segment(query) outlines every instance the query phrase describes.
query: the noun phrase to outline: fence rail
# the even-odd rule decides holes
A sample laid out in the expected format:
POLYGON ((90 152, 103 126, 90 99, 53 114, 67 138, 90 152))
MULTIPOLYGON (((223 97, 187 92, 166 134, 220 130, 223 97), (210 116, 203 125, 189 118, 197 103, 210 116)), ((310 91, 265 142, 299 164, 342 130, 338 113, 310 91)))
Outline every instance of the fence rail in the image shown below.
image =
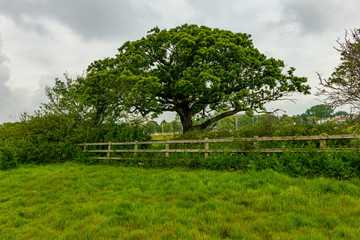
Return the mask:
POLYGON ((303 152, 309 150, 305 148, 285 148, 284 146, 280 148, 261 148, 259 143, 267 141, 309 141, 318 140, 320 141, 319 148, 314 151, 320 152, 325 149, 333 151, 348 150, 360 150, 359 148, 353 147, 331 148, 327 148, 326 140, 359 139, 360 135, 318 135, 316 136, 293 136, 271 137, 259 137, 255 136, 251 138, 234 138, 212 139, 204 138, 206 139, 192 140, 171 140, 149 141, 135 142, 119 142, 115 143, 111 142, 103 143, 83 143, 78 145, 84 146, 84 152, 97 153, 106 153, 106 157, 94 157, 97 159, 112 159, 117 160, 121 158, 110 155, 113 153, 133 153, 135 157, 139 153, 165 153, 166 158, 171 153, 204 153, 205 158, 208 157, 209 153, 218 152, 251 152, 258 151, 256 152, 274 153, 292 150, 290 151, 303 152), (226 148, 214 149, 210 149, 210 143, 236 143, 239 142, 253 142, 253 148, 238 148, 230 149, 226 148), (192 143, 204 143, 203 148, 192 149, 182 148, 170 148, 170 144, 190 144, 192 143), (146 145, 160 145, 165 143, 165 149, 139 149, 139 146, 146 145), (113 149, 112 146, 122 146, 134 145, 133 149, 113 149), (88 146, 107 146, 107 149, 87 149, 88 146))

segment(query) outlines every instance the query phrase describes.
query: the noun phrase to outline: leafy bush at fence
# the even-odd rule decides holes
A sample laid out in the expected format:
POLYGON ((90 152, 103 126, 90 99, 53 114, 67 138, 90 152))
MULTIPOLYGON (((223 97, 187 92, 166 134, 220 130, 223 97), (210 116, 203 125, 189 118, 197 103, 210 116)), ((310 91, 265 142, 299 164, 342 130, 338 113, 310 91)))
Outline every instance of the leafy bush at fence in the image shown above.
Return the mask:
POLYGON ((257 154, 257 156, 252 156, 250 162, 250 168, 257 171, 270 168, 280 172, 286 173, 292 176, 306 176, 311 177, 322 176, 339 179, 345 179, 356 176, 359 176, 359 169, 355 166, 360 160, 360 156, 358 156, 357 152, 352 152, 348 151, 343 153, 325 152, 318 153, 310 150, 309 152, 298 153, 289 151, 284 153, 270 154, 257 154))
POLYGON ((141 126, 137 123, 121 123, 117 124, 113 123, 99 124, 95 125, 87 122, 80 122, 69 117, 57 115, 45 115, 43 116, 33 116, 26 120, 19 122, 0 125, 0 140, 6 146, 13 148, 16 152, 20 163, 51 163, 71 161, 81 156, 81 148, 76 144, 86 142, 95 142, 139 141, 149 140, 151 138, 146 134, 144 134, 141 126))
MULTIPOLYGON (((261 148, 281 148, 286 151, 283 153, 262 153, 258 152, 244 153, 233 153, 229 152, 217 153, 209 153, 208 157, 204 159, 204 153, 170 153, 170 157, 166 158, 164 153, 138 153, 134 160, 132 152, 129 156, 130 160, 120 160, 122 165, 149 168, 155 167, 162 168, 183 167, 193 169, 207 169, 231 171, 260 171, 266 169, 271 169, 288 174, 292 176, 304 176, 311 177, 322 176, 339 179, 344 179, 356 176, 360 176, 360 155, 356 152, 349 151, 345 150, 337 153, 330 151, 316 152, 320 145, 320 140, 310 141, 300 140, 302 141, 267 141, 259 143, 261 148), (290 149, 295 147, 308 150, 304 152, 295 152, 290 149)), ((354 129, 346 124, 342 124, 328 123, 329 124, 317 125, 307 124, 283 126, 276 128, 274 132, 281 132, 281 135, 295 136, 300 135, 339 134, 353 133, 354 129)), ((250 129, 245 132, 240 131, 226 132, 191 132, 186 134, 173 136, 174 139, 194 139, 234 137, 251 137, 260 130, 250 129)), ((232 149, 247 148, 253 149, 254 145, 253 142, 235 142, 229 143, 210 143, 210 149, 232 149)), ((328 140, 325 147, 338 147, 359 146, 351 139, 342 139, 340 140, 328 140)), ((170 149, 178 148, 195 149, 204 149, 204 143, 190 143, 186 144, 178 143, 176 144, 170 144, 170 149)), ((165 149, 165 144, 158 146, 151 146, 151 148, 156 148, 165 149)), ((260 138, 263 135, 257 134, 260 138)))
POLYGON ((295 177, 299 176, 314 177, 320 176, 338 179, 346 179, 360 176, 360 155, 355 151, 332 152, 328 151, 321 152, 317 152, 310 148, 308 152, 300 152, 286 151, 283 153, 262 153, 258 152, 244 153, 210 153, 208 157, 204 158, 202 154, 187 153, 182 155, 172 154, 166 158, 163 154, 159 154, 158 157, 150 159, 146 157, 137 157, 133 159, 126 159, 119 161, 121 165, 128 166, 146 168, 170 168, 179 167, 193 169, 207 169, 225 171, 260 171, 270 169, 295 177))
MULTIPOLYGON (((0 125, 0 141, 6 150, 5 156, 17 156, 19 163, 51 163, 69 161, 79 158, 83 162, 97 163, 102 161, 92 160, 83 155, 82 149, 76 144, 86 142, 95 142, 146 141, 150 139, 149 135, 145 134, 141 125, 136 122, 132 122, 117 124, 111 123, 94 125, 86 122, 80 122, 67 117, 55 115, 46 115, 44 116, 34 116, 20 122, 0 125)), ((152 167, 161 168, 183 167, 193 169, 207 169, 231 171, 257 171, 265 169, 271 169, 294 176, 306 176, 310 177, 323 176, 340 179, 348 178, 354 176, 360 176, 360 157, 356 152, 344 151, 338 153, 330 152, 318 153, 312 150, 313 146, 297 140, 296 144, 308 148, 309 152, 297 153, 289 150, 282 153, 210 153, 206 159, 203 153, 171 153, 169 158, 164 157, 164 153, 137 154, 136 159, 122 160, 120 164, 148 168, 152 167)), ((288 136, 359 133, 357 125, 337 124, 331 122, 324 124, 275 125, 266 131, 262 125, 255 125, 235 131, 195 132, 174 136, 173 139, 199 139, 210 138, 268 136, 288 136)), ((253 142, 237 142, 233 143, 211 143, 210 148, 224 149, 252 147, 253 142)), ((2 169, 16 167, 16 158, 8 157, 6 161, 2 161, 2 169)), ((269 141, 260 143, 264 148, 283 147, 284 142, 275 142, 269 141)), ((189 149, 196 149, 203 148, 203 143, 195 143, 185 146, 189 149)), ((349 140, 341 140, 340 144, 349 144, 349 140)), ((170 148, 178 147, 182 144, 173 144, 170 148)), ((327 146, 338 144, 330 141, 327 146)), ((129 153, 129 157, 133 157, 133 153, 129 153)), ((318 146, 319 142, 312 143, 318 146)), ((356 145, 356 141, 350 144, 356 145)), ((156 146, 163 149, 163 146, 156 146)))
POLYGON ((0 170, 6 170, 13 169, 17 167, 17 160, 15 154, 15 152, 11 149, 7 147, 0 147, 0 170))
POLYGON ((326 135, 349 134, 354 134, 360 128, 353 125, 349 125, 346 123, 326 122, 322 124, 298 124, 294 125, 284 124, 275 124, 270 126, 261 124, 255 124, 249 125, 242 127, 238 130, 234 131, 194 131, 179 135, 174 135, 173 139, 181 140, 190 139, 202 139, 206 138, 213 139, 231 137, 237 138, 244 137, 250 137, 257 136, 261 137, 284 136, 308 136, 326 134, 326 135))

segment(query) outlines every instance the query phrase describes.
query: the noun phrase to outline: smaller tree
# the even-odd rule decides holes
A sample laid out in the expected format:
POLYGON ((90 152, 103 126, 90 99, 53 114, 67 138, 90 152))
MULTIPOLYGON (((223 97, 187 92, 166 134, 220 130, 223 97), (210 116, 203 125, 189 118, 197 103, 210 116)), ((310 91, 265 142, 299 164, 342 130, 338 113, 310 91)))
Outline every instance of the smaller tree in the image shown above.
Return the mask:
POLYGON ((292 116, 293 121, 297 124, 304 123, 306 123, 307 117, 305 113, 301 114, 301 115, 299 114, 292 116))
POLYGON ((341 63, 334 71, 329 79, 322 78, 320 74, 318 74, 322 88, 318 88, 317 96, 325 96, 324 102, 329 105, 332 105, 334 108, 340 106, 347 104, 351 105, 354 109, 360 109, 360 29, 354 29, 350 31, 350 34, 346 31, 344 42, 337 41, 339 47, 335 48, 341 55, 341 63))
POLYGON ((307 109, 305 113, 308 117, 314 117, 318 118, 331 117, 334 111, 332 107, 330 105, 320 104, 321 105, 317 105, 310 107, 312 108, 307 109))
POLYGON ((182 127, 181 122, 176 119, 172 121, 171 124, 173 132, 182 132, 182 127))
POLYGON ((275 126, 278 122, 278 121, 277 117, 271 114, 263 114, 259 116, 259 130, 260 130, 259 134, 265 136, 272 136, 275 130, 275 126))
POLYGON ((115 97, 114 88, 118 83, 112 72, 105 71, 97 74, 89 73, 85 77, 79 76, 74 79, 70 78, 67 74, 64 74, 65 82, 57 78, 53 87, 46 87, 45 91, 49 101, 41 105, 41 112, 44 114, 54 114, 70 117, 75 121, 74 125, 85 121, 93 123, 94 125, 109 121, 114 122, 123 117, 120 105, 121 102, 124 97, 119 95, 117 92, 115 97))
POLYGON ((333 115, 337 116, 341 116, 346 115, 344 116, 349 115, 346 111, 345 111, 338 111, 333 115))
POLYGON ((158 124, 154 121, 150 121, 146 123, 144 127, 145 132, 151 134, 156 133, 157 125, 158 124))
POLYGON ((289 116, 287 114, 283 114, 280 118, 280 123, 284 125, 290 125, 294 124, 294 120, 289 116))
POLYGON ((163 133, 171 133, 172 131, 172 124, 170 123, 164 122, 166 123, 162 123, 162 129, 163 133))
POLYGON ((242 126, 250 125, 252 122, 252 117, 248 115, 245 115, 237 117, 237 124, 238 128, 242 126))

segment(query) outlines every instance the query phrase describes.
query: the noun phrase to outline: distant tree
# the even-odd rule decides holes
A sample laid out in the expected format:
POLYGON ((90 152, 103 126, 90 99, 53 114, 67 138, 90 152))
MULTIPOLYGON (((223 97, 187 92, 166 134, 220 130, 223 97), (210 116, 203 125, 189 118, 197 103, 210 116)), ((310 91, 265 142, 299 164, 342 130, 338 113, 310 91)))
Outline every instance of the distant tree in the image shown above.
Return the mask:
POLYGON ((336 116, 349 115, 346 111, 337 111, 334 115, 336 116))
POLYGON ((259 116, 259 125, 261 126, 262 130, 266 137, 267 136, 271 136, 274 130, 274 126, 278 123, 278 121, 277 117, 271 114, 263 114, 259 116))
POLYGON ((289 116, 285 114, 283 114, 280 118, 280 123, 287 125, 285 124, 293 124, 294 122, 293 118, 292 118, 289 116))
POLYGON ((182 126, 180 121, 176 119, 172 121, 171 124, 173 132, 182 132, 182 126))
POLYGON ((259 120, 258 120, 260 123, 265 122, 269 122, 274 123, 278 122, 278 118, 275 115, 271 114, 263 114, 258 116, 259 120))
POLYGON ((342 43, 339 39, 337 42, 339 46, 335 48, 341 55, 341 64, 337 67, 335 69, 331 76, 327 79, 323 78, 320 74, 318 74, 322 88, 318 89, 317 95, 325 97, 325 103, 334 107, 334 108, 340 106, 347 104, 351 105, 354 108, 360 109, 360 29, 354 29, 345 33, 345 38, 342 43))
POLYGON ((238 127, 243 126, 250 125, 252 121, 252 117, 248 115, 246 115, 238 117, 237 122, 238 120, 238 127))
POLYGON ((162 129, 163 133, 171 133, 172 131, 172 124, 170 123, 164 122, 166 123, 162 123, 162 129))
POLYGON ((234 130, 238 129, 242 126, 251 124, 252 120, 252 117, 246 114, 242 115, 236 115, 228 117, 227 117, 223 119, 224 123, 225 124, 221 123, 222 127, 228 130, 234 130))
POLYGON ((314 117, 318 118, 331 117, 334 111, 334 110, 330 105, 320 104, 321 105, 317 105, 310 107, 312 108, 307 109, 305 113, 307 116, 308 117, 314 117))
POLYGON ((227 130, 234 130, 235 128, 235 121, 232 120, 234 120, 232 116, 228 116, 230 117, 226 117, 218 121, 215 126, 216 128, 216 129, 224 131, 227 130))
POLYGON ((165 119, 164 120, 163 119, 159 125, 157 125, 156 131, 159 133, 164 133, 165 132, 163 127, 165 126, 162 124, 166 124, 167 122, 165 119))
POLYGON ((150 121, 146 123, 144 127, 144 128, 146 132, 151 134, 156 133, 157 123, 154 121, 150 121))
POLYGON ((308 116, 304 113, 302 114, 298 114, 291 117, 295 123, 306 123, 307 117, 308 116))

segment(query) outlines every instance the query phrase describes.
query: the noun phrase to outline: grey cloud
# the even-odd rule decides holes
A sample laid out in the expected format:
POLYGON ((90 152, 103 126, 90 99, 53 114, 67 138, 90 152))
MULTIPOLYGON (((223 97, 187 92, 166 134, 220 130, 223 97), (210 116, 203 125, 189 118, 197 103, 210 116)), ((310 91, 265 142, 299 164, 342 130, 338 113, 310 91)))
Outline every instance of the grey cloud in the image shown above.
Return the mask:
POLYGON ((0 122, 2 122, 8 120, 8 116, 4 115, 10 111, 12 106, 12 104, 10 92, 10 89, 4 84, 9 80, 10 76, 10 71, 7 65, 8 59, 1 51, 1 39, 0 42, 0 122))
POLYGON ((292 24, 297 25, 302 33, 311 34, 321 34, 327 31, 335 28, 342 23, 341 19, 345 19, 350 16, 345 16, 345 12, 348 14, 349 7, 346 5, 346 1, 342 2, 333 0, 282 0, 282 16, 280 22, 285 25, 292 24), (347 11, 343 11, 345 7, 347 11))
POLYGON ((25 88, 10 88, 6 86, 6 82, 10 79, 10 70, 8 66, 10 59, 6 55, 2 53, 1 48, 2 50, 1 38, 0 40, 0 124, 7 122, 11 122, 19 120, 20 114, 26 111, 32 111, 38 108, 41 102, 44 102, 45 98, 44 94, 42 93, 43 89, 36 91, 30 92, 25 88))
POLYGON ((193 17, 202 24, 211 24, 211 27, 216 27, 230 29, 234 31, 241 31, 245 32, 250 33, 254 30, 254 26, 261 24, 265 20, 263 16, 270 10, 269 7, 272 9, 276 7, 266 2, 257 0, 250 1, 238 0, 225 0, 221 1, 215 0, 187 0, 188 4, 193 7, 197 14, 193 17))
POLYGON ((147 1, 126 1, 104 0, 100 1, 96 0, 50 0, 52 1, 36 0, 31 1, 23 0, 0 0, 1 9, 0 14, 10 17, 11 19, 25 28, 35 30, 41 33, 47 32, 37 21, 27 21, 27 19, 39 19, 43 18, 52 19, 60 22, 68 27, 78 34, 82 36, 86 39, 92 39, 117 38, 122 35, 131 36, 136 36, 140 27, 141 30, 145 26, 154 24, 158 14, 153 8, 151 8, 147 1))
MULTIPOLYGON (((7 56, 4 55, 1 50, 2 46, 2 43, 0 38, 0 89, 1 93, 0 97, 2 97, 4 93, 6 88, 5 83, 9 80, 10 74, 10 72, 8 66, 6 65, 8 61, 8 60, 7 56)), ((0 103, 2 102, 4 101, 0 101, 0 103)))

